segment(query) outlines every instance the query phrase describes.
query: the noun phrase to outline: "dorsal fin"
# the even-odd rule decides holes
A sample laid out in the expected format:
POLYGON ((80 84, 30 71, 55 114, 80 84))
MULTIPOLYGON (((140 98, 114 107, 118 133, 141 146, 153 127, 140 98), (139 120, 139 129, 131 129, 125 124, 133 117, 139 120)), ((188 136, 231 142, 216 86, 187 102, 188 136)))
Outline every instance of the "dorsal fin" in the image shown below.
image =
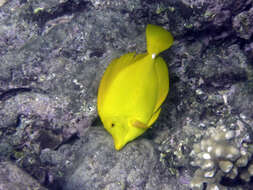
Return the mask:
POLYGON ((107 67, 105 72, 101 80, 98 91, 98 96, 97 100, 98 110, 99 114, 101 112, 101 108, 104 97, 107 93, 108 86, 110 85, 115 78, 116 75, 133 62, 135 55, 134 51, 133 53, 129 53, 122 56, 118 58, 112 60, 108 67, 107 67))

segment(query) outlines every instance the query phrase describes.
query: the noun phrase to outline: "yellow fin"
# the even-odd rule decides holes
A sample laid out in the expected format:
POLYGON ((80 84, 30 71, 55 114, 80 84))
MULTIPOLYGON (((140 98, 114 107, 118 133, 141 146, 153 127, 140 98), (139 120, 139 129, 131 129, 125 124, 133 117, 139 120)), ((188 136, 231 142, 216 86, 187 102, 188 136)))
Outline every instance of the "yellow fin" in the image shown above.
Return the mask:
POLYGON ((152 116, 152 117, 149 122, 148 124, 149 128, 157 119, 160 113, 161 109, 161 108, 155 112, 152 116))
POLYGON ((143 54, 136 54, 134 60, 134 62, 136 62, 142 59, 149 54, 145 53, 141 53, 143 54))
POLYGON ((146 129, 150 127, 138 120, 134 120, 132 123, 133 126, 137 128, 146 129))
POLYGON ((97 104, 98 108, 98 112, 101 113, 102 108, 102 104, 104 97, 107 93, 108 88, 109 86, 115 78, 116 75, 125 68, 133 62, 135 55, 134 51, 133 53, 129 53, 124 55, 119 58, 113 59, 107 68, 101 80, 98 91, 97 104))
POLYGON ((161 105, 164 101, 167 96, 167 95, 169 91, 169 77, 168 68, 165 62, 162 57, 157 57, 155 60, 155 66, 158 78, 158 86, 159 84, 158 97, 157 102, 155 107, 155 111, 159 109, 161 105))
POLYGON ((146 28, 146 33, 147 47, 147 51, 149 54, 153 54, 157 55, 161 52, 169 48, 173 43, 173 37, 170 32, 159 26, 148 24, 146 28))

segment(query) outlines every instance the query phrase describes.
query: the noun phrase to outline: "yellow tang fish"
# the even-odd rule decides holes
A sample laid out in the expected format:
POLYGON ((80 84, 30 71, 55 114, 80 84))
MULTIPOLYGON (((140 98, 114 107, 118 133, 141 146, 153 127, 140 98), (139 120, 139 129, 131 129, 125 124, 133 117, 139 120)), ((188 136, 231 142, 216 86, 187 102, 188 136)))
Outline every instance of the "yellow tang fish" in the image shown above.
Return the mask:
POLYGON ((101 80, 98 91, 97 103, 98 113, 105 128, 113 137, 116 151, 122 148, 128 143, 142 134, 157 120, 161 110, 161 105, 164 101, 169 91, 169 77, 167 65, 163 59, 157 56, 159 53, 169 48, 173 42, 173 37, 168 31, 159 26, 148 24, 146 28, 147 52, 143 54, 129 53, 113 60, 112 61, 107 68, 101 80))

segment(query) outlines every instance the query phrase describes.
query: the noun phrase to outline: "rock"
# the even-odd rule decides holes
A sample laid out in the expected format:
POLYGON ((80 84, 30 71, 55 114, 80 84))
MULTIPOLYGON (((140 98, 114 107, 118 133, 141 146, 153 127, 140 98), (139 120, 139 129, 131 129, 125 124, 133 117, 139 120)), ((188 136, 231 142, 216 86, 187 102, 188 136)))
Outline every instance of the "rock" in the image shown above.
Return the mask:
POLYGON ((114 150, 112 138, 106 132, 106 131, 100 128, 89 129, 89 132, 84 136, 83 143, 79 152, 74 169, 66 178, 66 184, 62 186, 64 190, 99 189, 103 188, 108 189, 144 189, 148 190, 155 189, 168 189, 172 188, 167 172, 161 168, 157 154, 152 143, 144 139, 139 139, 131 143, 127 144, 125 148, 118 152, 114 150))
POLYGON ((8 0, 0 0, 0 7, 4 5, 7 1, 8 0))
POLYGON ((42 187, 37 181, 15 165, 10 162, 1 162, 0 165, 0 189, 3 190, 22 190, 29 189, 46 190, 46 188, 42 187))
POLYGON ((249 9, 251 10, 245 11, 244 11, 234 17, 233 22, 233 27, 236 32, 238 36, 244 39, 249 40, 251 37, 253 33, 253 8, 249 9))
MULTIPOLYGON (((31 0, 17 0, 7 1, 0 1, 0 136, 1 160, 11 159, 49 189, 58 189, 65 183, 65 189, 81 188, 83 184, 87 189, 95 187, 113 189, 165 189, 188 189, 195 169, 188 165, 191 161, 190 154, 194 144, 200 141, 207 130, 223 125, 227 131, 234 131, 234 134, 225 134, 224 138, 230 140, 244 134, 240 142, 251 143, 253 122, 252 109, 252 78, 253 74, 251 61, 253 54, 251 23, 252 0, 181 0, 159 1, 130 0, 126 1, 110 0, 31 0), (143 136, 132 142, 121 152, 116 152, 113 148, 111 137, 103 130, 96 113, 96 102, 97 90, 101 76, 112 59, 128 52, 136 51, 140 53, 145 51, 145 27, 148 23, 160 25, 170 31, 175 38, 175 44, 161 55, 168 63, 170 75, 170 93, 162 109, 159 119, 143 136)), ((211 153, 213 146, 204 146, 205 150, 199 145, 194 151, 211 153)), ((229 173, 231 180, 241 173, 234 167, 229 173)), ((209 163, 204 163, 205 172, 217 169, 209 163)), ((202 176, 198 176, 196 186, 204 188, 203 184, 199 183, 202 176)), ((249 183, 239 185, 243 189, 251 188, 249 183)), ((216 184, 207 188, 227 188, 216 184)), ((243 165, 245 160, 240 160, 239 165, 243 165)), ((238 189, 235 183, 231 183, 233 187, 238 189)), ((197 159, 197 165, 202 163, 197 159)))

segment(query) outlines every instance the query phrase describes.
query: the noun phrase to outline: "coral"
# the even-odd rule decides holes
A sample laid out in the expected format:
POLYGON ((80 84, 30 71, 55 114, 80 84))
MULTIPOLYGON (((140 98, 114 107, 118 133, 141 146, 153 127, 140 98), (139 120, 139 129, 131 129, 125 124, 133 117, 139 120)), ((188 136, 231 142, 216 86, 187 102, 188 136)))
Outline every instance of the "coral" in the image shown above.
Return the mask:
POLYGON ((242 134, 240 130, 229 130, 224 126, 220 126, 216 128, 209 128, 206 133, 206 136, 199 142, 201 143, 194 144, 193 149, 191 155, 194 159, 191 163, 191 165, 201 167, 196 170, 193 178, 190 185, 192 189, 197 190, 204 189, 204 184, 207 184, 207 190, 222 189, 228 189, 220 183, 222 179, 227 178, 233 180, 238 177, 242 180, 246 182, 250 182, 250 177, 253 176, 253 162, 250 160, 252 156, 252 145, 248 143, 243 142, 242 134))

